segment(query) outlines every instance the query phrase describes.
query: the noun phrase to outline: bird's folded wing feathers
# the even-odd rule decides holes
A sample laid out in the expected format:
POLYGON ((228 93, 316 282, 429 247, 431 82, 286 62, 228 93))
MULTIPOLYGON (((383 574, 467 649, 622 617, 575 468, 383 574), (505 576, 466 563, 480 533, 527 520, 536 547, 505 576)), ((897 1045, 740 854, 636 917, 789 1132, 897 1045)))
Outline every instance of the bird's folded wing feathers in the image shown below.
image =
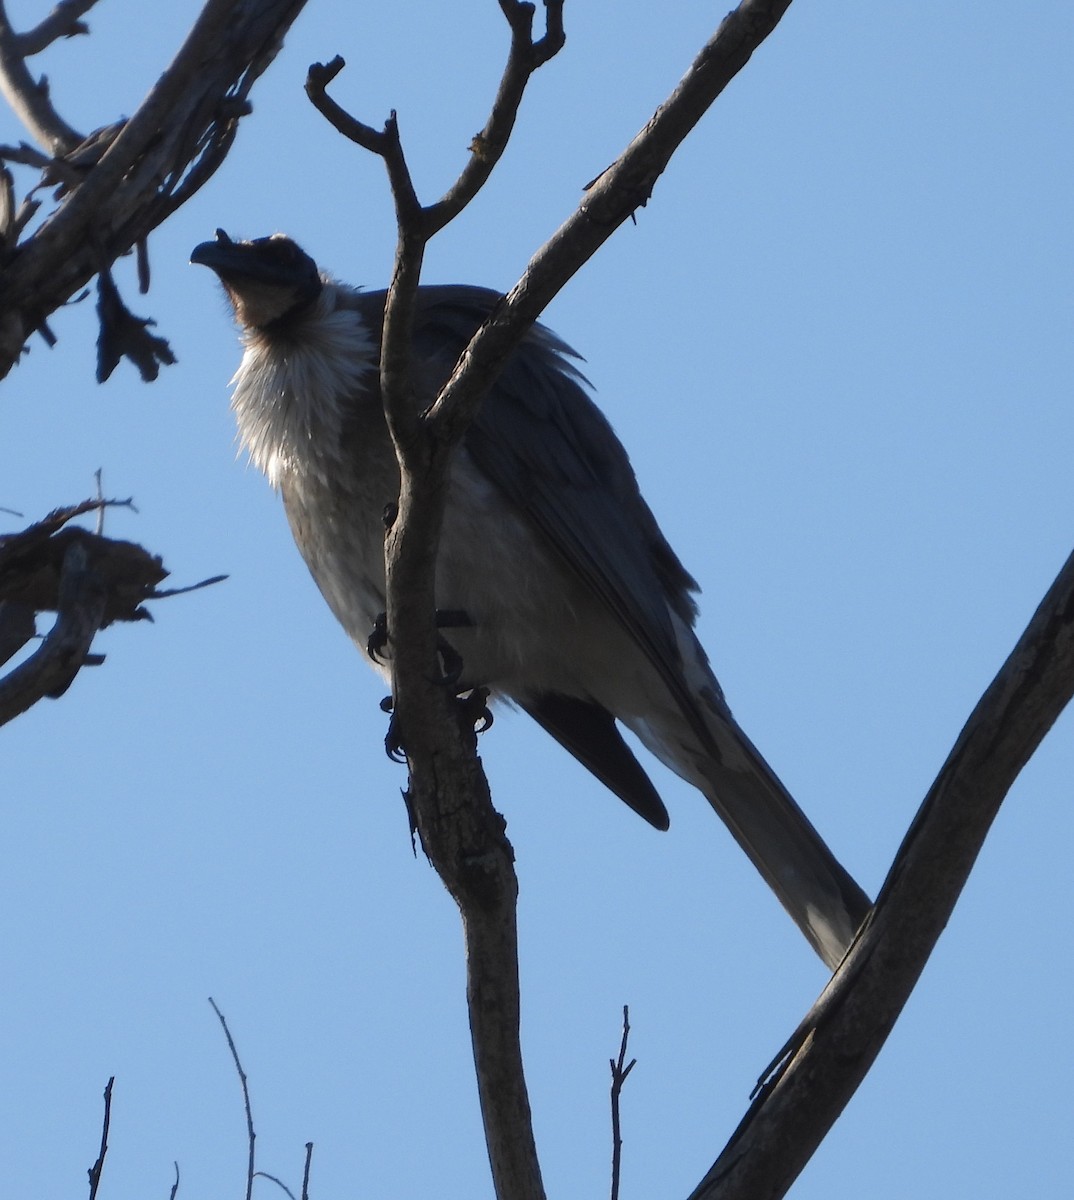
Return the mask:
MULTIPOLYGON (((669 546, 640 492, 624 449, 584 389, 584 379, 570 360, 574 352, 547 330, 538 326, 506 365, 466 435, 466 449, 479 468, 542 533, 557 553, 601 600, 651 661, 705 745, 712 737, 683 681, 671 611, 692 624, 695 608, 691 595, 697 586, 669 546)), ((424 288, 414 336, 416 355, 427 362, 440 357, 444 378, 455 362, 446 362, 445 350, 457 357, 500 296, 484 289, 451 286, 424 288)))

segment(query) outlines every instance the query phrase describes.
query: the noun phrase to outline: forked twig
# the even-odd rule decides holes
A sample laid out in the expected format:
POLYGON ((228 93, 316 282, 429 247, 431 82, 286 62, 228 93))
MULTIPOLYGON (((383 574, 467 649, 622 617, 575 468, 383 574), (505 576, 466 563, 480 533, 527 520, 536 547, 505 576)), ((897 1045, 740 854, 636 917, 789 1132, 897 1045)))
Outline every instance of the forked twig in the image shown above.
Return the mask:
POLYGON ((620 1120, 620 1099, 623 1086, 637 1060, 632 1058, 630 1062, 624 1066, 630 1029, 628 1006, 624 1004, 622 1036, 618 1059, 609 1060, 612 1079, 610 1095, 611 1106, 612 1139, 611 1200, 618 1200, 621 1174, 621 1156, 622 1144, 620 1120))

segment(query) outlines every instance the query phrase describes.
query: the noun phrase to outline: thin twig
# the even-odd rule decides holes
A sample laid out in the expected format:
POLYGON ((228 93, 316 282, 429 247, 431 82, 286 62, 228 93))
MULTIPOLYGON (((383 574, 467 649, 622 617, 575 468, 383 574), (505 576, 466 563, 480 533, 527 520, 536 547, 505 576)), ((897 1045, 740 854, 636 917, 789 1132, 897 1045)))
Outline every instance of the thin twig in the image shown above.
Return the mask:
POLYGON ((109 1079, 104 1092, 104 1112, 99 1153, 98 1158, 88 1172, 90 1186, 89 1193, 89 1200, 96 1200, 98 1190, 108 1147, 108 1138, 110 1123, 110 1113, 112 1092, 114 1081, 114 1076, 109 1079))
POLYGON ((276 1184, 280 1189, 286 1193, 290 1200, 295 1200, 294 1194, 288 1186, 280 1179, 276 1176, 263 1170, 256 1171, 256 1177, 262 1177, 276 1184))
POLYGON ((161 599, 189 593, 226 581, 229 577, 226 573, 210 577, 191 585, 166 589, 155 589, 146 595, 146 599, 161 599))
POLYGON ((233 1038, 225 1017, 213 998, 209 997, 209 1002, 217 1016, 224 1031, 234 1064, 240 1080, 243 1096, 248 1138, 248 1154, 246 1200, 251 1200, 255 1171, 255 1147, 256 1135, 253 1122, 247 1076, 244 1070, 233 1038))
POLYGON ((175 1179, 172 1185, 170 1192, 169 1200, 176 1200, 177 1195, 180 1183, 180 1174, 179 1165, 177 1161, 173 1163, 175 1170, 175 1179))
POLYGON ((309 1200, 309 1181, 312 1156, 314 1145, 312 1141, 306 1143, 305 1150, 306 1151, 301 1194, 300 1200, 309 1200))
POLYGON ((618 1200, 621 1174, 621 1156, 622 1144, 620 1120, 620 1099, 623 1085, 636 1063, 636 1058, 624 1066, 630 1028, 629 1021, 628 1006, 624 1005, 622 1036, 618 1059, 609 1060, 612 1079, 610 1095, 611 1105, 612 1139, 611 1200, 618 1200))

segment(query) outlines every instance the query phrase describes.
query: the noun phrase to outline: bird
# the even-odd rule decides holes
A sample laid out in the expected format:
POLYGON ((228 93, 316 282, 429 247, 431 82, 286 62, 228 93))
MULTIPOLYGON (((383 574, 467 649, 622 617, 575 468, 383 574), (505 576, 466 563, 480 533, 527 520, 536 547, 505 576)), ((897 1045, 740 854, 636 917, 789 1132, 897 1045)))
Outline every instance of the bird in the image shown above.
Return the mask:
MULTIPOLYGON (((867 895, 843 867, 734 718, 695 631, 698 585, 670 546, 641 493, 626 451, 590 394, 577 354, 550 330, 536 323, 507 362, 453 456, 435 575, 437 609, 462 615, 448 633, 462 665, 457 690, 481 688, 524 711, 627 805, 658 830, 669 828, 668 809, 620 730, 625 727, 668 768, 703 793, 826 965, 834 971, 872 905, 867 895)), ((386 292, 357 289, 338 281, 284 234, 237 241, 221 230, 191 252, 191 262, 211 268, 223 286, 241 335, 243 359, 231 383, 240 444, 281 496, 294 540, 328 606, 355 644, 384 675, 389 672, 369 637, 385 610, 384 519, 399 494, 399 472, 380 397, 379 358, 386 292)), ((411 346, 413 404, 431 405, 475 331, 503 299, 499 292, 469 285, 422 285, 418 290, 411 346)))

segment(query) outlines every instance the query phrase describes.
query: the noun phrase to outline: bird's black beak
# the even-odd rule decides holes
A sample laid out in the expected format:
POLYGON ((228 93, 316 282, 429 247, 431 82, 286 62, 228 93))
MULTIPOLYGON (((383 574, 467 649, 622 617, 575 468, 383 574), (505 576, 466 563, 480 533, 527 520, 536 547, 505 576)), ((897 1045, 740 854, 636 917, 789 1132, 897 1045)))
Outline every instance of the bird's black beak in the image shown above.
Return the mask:
POLYGON ((314 295, 320 288, 318 272, 315 262, 290 239, 279 234, 252 240, 234 241, 223 229, 217 229, 215 239, 196 245, 190 256, 190 262, 208 267, 224 280, 241 286, 250 283, 283 288, 300 288, 314 295))
POLYGON ((215 240, 201 243, 195 247, 190 256, 190 263, 207 266, 215 270, 234 263, 237 257, 233 252, 237 249, 236 244, 223 229, 217 228, 215 235, 215 240))
POLYGON ((207 266, 217 274, 234 307, 238 322, 245 327, 266 328, 277 325, 285 318, 301 314, 317 299, 323 285, 316 263, 291 239, 279 234, 252 240, 235 241, 219 228, 214 240, 202 243, 195 247, 190 256, 191 263, 207 266))

